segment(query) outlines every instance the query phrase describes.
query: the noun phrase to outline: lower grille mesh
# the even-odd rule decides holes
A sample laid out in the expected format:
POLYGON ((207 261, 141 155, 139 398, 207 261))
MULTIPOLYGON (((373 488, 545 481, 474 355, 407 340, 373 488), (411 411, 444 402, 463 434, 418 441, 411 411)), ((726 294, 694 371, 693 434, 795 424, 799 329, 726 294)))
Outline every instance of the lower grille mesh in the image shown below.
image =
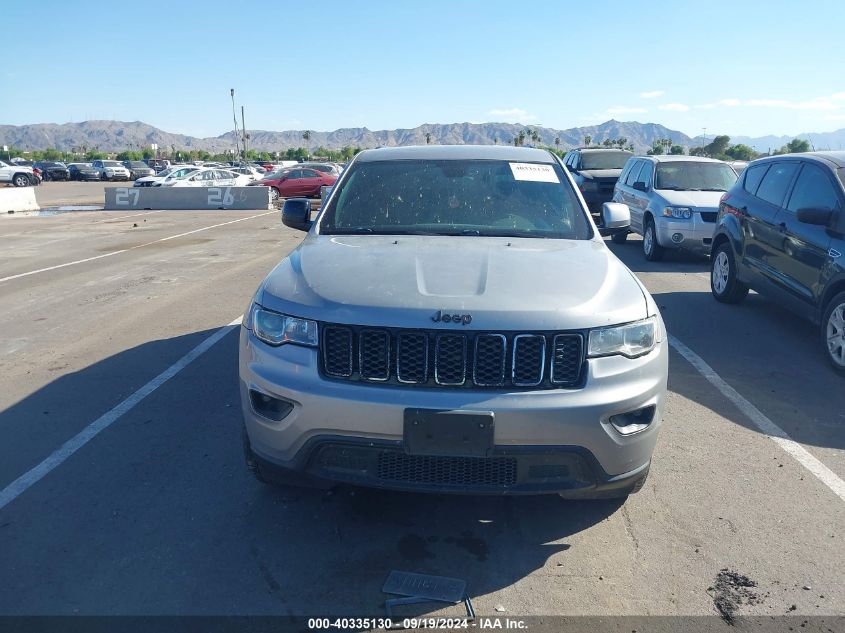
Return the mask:
POLYGON ((385 481, 463 486, 470 485, 508 486, 515 485, 517 478, 517 464, 515 459, 507 457, 481 458, 408 455, 397 452, 382 452, 378 459, 378 479, 385 481))

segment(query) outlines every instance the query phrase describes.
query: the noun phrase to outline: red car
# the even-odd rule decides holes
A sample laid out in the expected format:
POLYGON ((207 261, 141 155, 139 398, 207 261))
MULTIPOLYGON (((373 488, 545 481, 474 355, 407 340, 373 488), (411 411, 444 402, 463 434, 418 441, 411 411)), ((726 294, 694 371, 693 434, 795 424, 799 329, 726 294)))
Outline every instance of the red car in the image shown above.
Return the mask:
POLYGON ((300 197, 320 197, 321 186, 333 186, 338 178, 330 174, 307 168, 292 167, 285 170, 270 174, 262 180, 252 183, 253 185, 270 187, 273 201, 283 198, 300 197))

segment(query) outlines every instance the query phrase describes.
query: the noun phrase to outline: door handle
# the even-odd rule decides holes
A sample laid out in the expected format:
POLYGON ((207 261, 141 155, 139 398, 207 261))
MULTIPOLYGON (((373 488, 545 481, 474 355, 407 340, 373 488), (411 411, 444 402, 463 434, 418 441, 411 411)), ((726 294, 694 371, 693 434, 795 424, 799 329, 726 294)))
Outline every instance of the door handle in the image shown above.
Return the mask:
POLYGON ((778 224, 779 231, 784 234, 787 230, 787 226, 785 222, 782 222, 778 224))

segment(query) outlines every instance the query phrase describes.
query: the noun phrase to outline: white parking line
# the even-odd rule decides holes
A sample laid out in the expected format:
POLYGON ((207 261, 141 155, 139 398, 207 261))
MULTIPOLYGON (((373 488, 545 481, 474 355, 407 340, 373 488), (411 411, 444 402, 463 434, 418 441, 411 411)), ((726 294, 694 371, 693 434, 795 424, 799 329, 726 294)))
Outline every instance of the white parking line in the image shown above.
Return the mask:
POLYGON ((0 283, 58 269, 96 260, 127 252, 155 244, 175 239, 208 230, 276 213, 278 212, 274 210, 263 213, 205 227, 179 234, 159 239, 153 241, 114 251, 100 255, 27 272, 0 278, 0 283))
POLYGON ((118 222, 122 220, 134 217, 143 216, 151 214, 160 213, 164 211, 160 210, 153 210, 134 214, 126 215, 94 221, 93 223, 107 223, 118 222))
POLYGON ((715 387, 743 413, 754 425, 828 487, 841 499, 845 502, 845 482, 826 466, 792 438, 719 376, 703 359, 670 334, 669 342, 703 377, 715 387))
POLYGON ((75 453, 96 436, 133 408, 162 385, 177 374, 218 342, 242 322, 242 315, 217 331, 161 373, 113 408, 88 425, 36 466, 12 482, 0 492, 0 510, 43 478, 75 453))

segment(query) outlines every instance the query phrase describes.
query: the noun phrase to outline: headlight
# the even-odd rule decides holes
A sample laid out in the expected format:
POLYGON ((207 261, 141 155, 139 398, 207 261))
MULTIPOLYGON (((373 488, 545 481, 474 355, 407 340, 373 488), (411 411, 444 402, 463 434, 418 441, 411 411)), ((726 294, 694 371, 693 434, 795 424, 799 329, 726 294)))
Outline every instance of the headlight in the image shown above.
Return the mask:
POLYGON ((585 181, 580 184, 579 188, 580 188, 582 192, 594 192, 598 190, 598 183, 591 181, 585 181))
POLYGON ((690 219, 692 216, 692 210, 688 207, 665 207, 662 214, 666 217, 670 217, 678 219, 690 219))
POLYGON ((293 317, 267 310, 255 304, 253 307, 251 323, 253 331, 258 338, 269 345, 277 346, 288 343, 314 347, 318 346, 318 329, 315 321, 293 317))
POLYGON ((656 317, 650 317, 644 320, 623 325, 592 330, 589 335, 588 356, 595 357, 614 355, 621 355, 632 358, 648 353, 655 347, 658 338, 656 317))

